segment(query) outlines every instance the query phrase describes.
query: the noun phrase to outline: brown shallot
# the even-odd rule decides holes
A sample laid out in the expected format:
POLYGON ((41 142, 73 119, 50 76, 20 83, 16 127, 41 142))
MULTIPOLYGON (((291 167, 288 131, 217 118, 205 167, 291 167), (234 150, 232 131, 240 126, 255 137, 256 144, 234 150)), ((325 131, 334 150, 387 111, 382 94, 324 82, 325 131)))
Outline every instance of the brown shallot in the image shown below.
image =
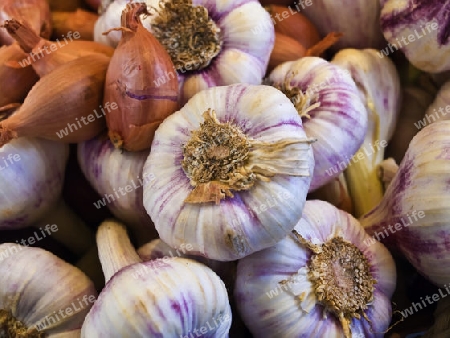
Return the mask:
POLYGON ((92 41, 79 41, 80 35, 77 31, 71 32, 65 37, 54 41, 49 41, 40 37, 28 27, 13 19, 6 21, 3 25, 14 39, 18 42, 20 46, 28 55, 22 56, 22 60, 18 60, 8 63, 9 66, 20 68, 31 64, 37 74, 41 77, 49 73, 60 66, 77 58, 95 53, 100 53, 110 57, 114 52, 114 48, 92 41))
POLYGON ((106 115, 110 139, 116 148, 122 148, 129 151, 138 151, 149 149, 156 129, 165 118, 177 110, 178 106, 178 78, 172 60, 160 42, 147 30, 141 25, 140 14, 148 14, 146 3, 134 3, 129 5, 122 11, 121 22, 122 27, 114 30, 122 30, 122 37, 111 60, 106 77, 104 102, 118 102, 118 109, 106 115))
MULTIPOLYGON (((77 143, 95 137, 105 128, 104 110, 101 106, 106 72, 110 58, 101 54, 92 54, 72 61, 63 65, 39 80, 31 90, 25 99, 23 105, 9 117, 0 122, 0 147, 13 139, 25 136, 56 140, 66 143, 77 143)), ((118 105, 112 102, 105 109, 111 110, 118 105)))

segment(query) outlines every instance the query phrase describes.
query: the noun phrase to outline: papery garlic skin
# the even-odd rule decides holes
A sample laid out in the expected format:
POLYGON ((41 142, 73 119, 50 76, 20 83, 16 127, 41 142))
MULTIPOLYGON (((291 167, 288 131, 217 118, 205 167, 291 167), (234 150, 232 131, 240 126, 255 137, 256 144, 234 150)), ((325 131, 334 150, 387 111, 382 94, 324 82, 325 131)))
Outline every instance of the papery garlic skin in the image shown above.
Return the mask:
POLYGON ((0 148, 0 229, 15 229, 25 227, 30 225, 46 213, 59 197, 62 189, 65 169, 69 153, 68 145, 46 140, 34 138, 18 138, 0 148))
POLYGON ((232 315, 225 286, 218 276, 207 267, 192 260, 181 258, 172 258, 168 260, 158 260, 134 264, 119 271, 108 283, 99 295, 98 299, 87 316, 82 328, 81 338, 102 337, 120 338, 125 337, 181 337, 203 333, 205 337, 227 337, 231 325, 232 315), (130 309, 135 309, 129 317, 130 309), (206 327, 206 334, 202 328, 206 327))
POLYGON ((375 208, 361 218, 361 223, 369 233, 374 234, 388 246, 400 251, 417 270, 436 285, 442 286, 450 281, 450 259, 448 241, 450 235, 449 220, 449 184, 450 158, 449 153, 450 139, 448 131, 450 127, 450 121, 440 121, 431 124, 424 128, 413 138, 396 174, 388 187, 383 198, 375 208))
POLYGON ((291 98, 294 104, 299 104, 302 116, 302 122, 307 136, 318 140, 312 145, 315 161, 315 167, 310 189, 312 191, 328 183, 340 174, 348 164, 349 160, 361 146, 367 131, 367 113, 360 97, 355 83, 347 71, 318 57, 303 57, 297 61, 285 62, 274 69, 268 77, 268 83, 278 88, 288 83, 293 88, 299 88, 305 97, 303 102, 301 98, 295 97, 291 98))
MULTIPOLYGON (((307 337, 344 337, 343 329, 335 315, 327 311, 317 300, 313 285, 307 275, 312 254, 310 250, 296 240, 292 233, 274 246, 241 259, 238 264, 235 297, 240 314, 254 336, 272 338, 307 337), (279 284, 282 280, 289 281, 284 286, 279 284)), ((394 262, 388 250, 380 243, 372 239, 352 216, 323 201, 315 200, 306 202, 303 215, 295 229, 303 238, 317 245, 339 236, 359 249, 368 261, 372 277, 378 282, 374 284, 373 299, 365 312, 371 323, 363 318, 359 319, 353 318, 350 325, 352 337, 383 337, 383 332, 388 328, 391 318, 391 307, 390 298, 395 290, 396 274, 394 262)))
POLYGON ((142 172, 145 160, 147 159, 149 151, 133 152, 124 152, 115 148, 107 137, 101 135, 88 141, 78 144, 77 150, 78 154, 78 162, 83 173, 90 183, 101 197, 96 206, 97 208, 106 207, 113 213, 113 215, 124 222, 132 228, 138 230, 141 236, 137 240, 142 244, 147 241, 157 237, 157 234, 152 221, 148 215, 143 205, 143 199, 142 194, 144 182, 154 180, 154 175, 142 172))
POLYGON ((12 311, 13 317, 23 323, 29 330, 35 328, 51 337, 77 337, 76 329, 80 329, 86 315, 97 297, 97 293, 91 280, 78 269, 55 256, 49 252, 39 248, 25 247, 15 244, 8 243, 0 245, 0 310, 12 311))
POLYGON ((168 117, 156 131, 150 154, 144 166, 143 173, 154 173, 155 180, 148 182, 144 185, 144 206, 154 222, 161 239, 172 247, 178 248, 184 243, 192 243, 194 253, 216 260, 227 261, 238 259, 263 248, 271 246, 283 238, 295 225, 300 218, 314 166, 314 162, 311 147, 303 129, 301 120, 289 99, 279 91, 269 86, 257 86, 241 84, 216 87, 198 93, 179 111, 168 117), (230 190, 235 197, 226 197, 217 204, 213 202, 199 203, 188 203, 184 200, 194 192, 190 179, 181 166, 184 157, 183 148, 191 139, 193 131, 198 130, 204 121, 204 112, 209 109, 214 110, 220 123, 229 123, 241 130, 249 142, 266 142, 274 145, 289 141, 296 143, 267 153, 260 149, 251 153, 249 163, 258 166, 276 174, 268 181, 256 180, 250 189, 240 191, 230 190), (277 171, 287 173, 277 175, 277 171))
POLYGON ((405 0, 401 1, 395 0, 386 0, 382 5, 380 20, 381 27, 385 38, 391 44, 384 47, 380 53, 380 57, 384 57, 398 49, 402 51, 410 62, 416 67, 421 70, 432 73, 438 73, 446 70, 450 70, 450 40, 448 34, 449 19, 447 13, 450 8, 450 4, 445 0, 433 1, 419 0, 421 1, 405 0))
POLYGON ((379 58, 375 49, 358 50, 354 49, 345 49, 338 52, 331 62, 349 71, 358 88, 359 95, 365 106, 368 116, 368 127, 364 142, 358 152, 363 156, 355 155, 345 172, 354 206, 354 214, 357 218, 369 211, 378 204, 384 193, 382 184, 377 175, 377 168, 384 158, 384 151, 393 134, 400 109, 401 98, 400 79, 394 64, 389 58, 379 58))
POLYGON ((359 49, 370 48, 381 48, 384 42, 384 39, 379 24, 380 5, 379 0, 346 0, 342 1, 328 0, 314 0, 311 5, 302 7, 301 12, 313 22, 320 32, 322 37, 331 32, 343 32, 344 36, 330 49, 337 50, 348 48, 355 48, 359 49), (358 29, 355 27, 364 27, 364 29, 358 29))

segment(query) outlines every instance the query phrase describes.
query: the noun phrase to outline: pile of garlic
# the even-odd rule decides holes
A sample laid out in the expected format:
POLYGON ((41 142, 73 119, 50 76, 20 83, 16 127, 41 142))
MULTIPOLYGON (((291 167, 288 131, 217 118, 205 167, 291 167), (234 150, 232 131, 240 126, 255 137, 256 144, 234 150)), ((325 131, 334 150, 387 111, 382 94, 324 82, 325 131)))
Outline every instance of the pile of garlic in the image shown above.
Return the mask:
MULTIPOLYGON (((346 12, 335 16, 343 7, 330 0, 164 0, 128 1, 72 0, 63 5, 47 0, 4 0, 0 5, 0 196, 0 337, 83 337, 215 337, 219 338, 378 337, 395 332, 398 321, 414 322, 415 317, 394 304, 405 289, 405 268, 423 279, 432 290, 446 289, 450 279, 449 169, 450 85, 448 2, 437 1, 355 0, 344 2, 346 12)), ((427 335, 446 330, 441 302, 435 327, 427 335)), ((437 304, 436 294, 420 296, 422 306, 437 304)))

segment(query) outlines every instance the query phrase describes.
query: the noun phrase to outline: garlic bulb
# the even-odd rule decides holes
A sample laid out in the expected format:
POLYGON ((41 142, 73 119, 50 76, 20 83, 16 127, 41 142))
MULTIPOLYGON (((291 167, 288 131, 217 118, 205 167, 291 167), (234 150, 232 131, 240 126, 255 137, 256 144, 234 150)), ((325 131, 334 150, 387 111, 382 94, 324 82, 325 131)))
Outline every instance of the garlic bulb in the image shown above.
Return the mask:
POLYGON ((45 140, 33 138, 18 138, 0 148, 0 221, 0 229, 9 229, 25 227, 36 221, 46 213, 56 202, 60 195, 63 183, 65 167, 69 150, 67 145, 45 140))
POLYGON ((101 135, 88 141, 78 144, 77 150, 78 154, 78 162, 83 173, 90 183, 102 198, 93 204, 98 209, 107 207, 112 213, 116 217, 132 228, 134 239, 141 245, 157 237, 157 233, 152 221, 148 215, 143 205, 143 199, 142 194, 144 182, 157 179, 154 175, 142 172, 145 161, 148 155, 149 151, 134 152, 123 152, 115 148, 106 136, 101 135))
POLYGON ((450 121, 439 121, 424 128, 413 138, 396 174, 387 189, 383 198, 375 208, 361 218, 361 223, 369 233, 390 247, 400 251, 418 271, 438 286, 442 286, 450 281, 450 260, 448 238, 450 232, 449 223, 450 217, 448 179, 448 174, 450 170, 449 151, 450 139, 448 131, 450 127, 450 121))
POLYGON ((315 167, 310 189, 310 192, 331 181, 336 177, 347 167, 349 158, 358 150, 364 139, 367 129, 367 114, 354 82, 347 71, 318 57, 304 57, 296 61, 286 62, 274 69, 267 79, 267 83, 279 89, 291 99, 302 119, 306 135, 318 140, 312 145, 315 162, 315 167))
POLYGON ((418 120, 415 124, 416 128, 420 129, 426 126, 427 124, 435 122, 439 120, 446 120, 450 119, 450 81, 448 81, 440 88, 432 104, 427 108, 424 119, 418 120))
POLYGON ((241 259, 238 263, 235 297, 241 315, 254 337, 277 338, 306 337, 382 337, 391 320, 391 306, 390 299, 395 288, 396 274, 394 262, 388 250, 380 243, 370 238, 355 218, 326 202, 315 200, 306 202, 302 218, 295 227, 295 232, 284 239, 274 246, 241 259))
MULTIPOLYGON (((381 48, 384 42, 383 36, 379 25, 380 5, 379 0, 347 0, 343 1, 327 0, 312 0, 312 5, 302 8, 302 13, 312 21, 319 30, 320 34, 324 36, 330 32, 345 32, 342 38, 331 49, 338 50, 345 48, 355 48, 359 49, 370 48, 381 48), (345 7, 345 11, 341 10, 345 7), (362 27, 365 29, 358 29, 362 27)), ((305 1, 306 5, 309 2, 305 1)))
POLYGON ((154 222, 161 239, 169 245, 177 248, 183 243, 191 243, 194 247, 192 253, 223 261, 235 260, 254 252, 273 245, 284 237, 295 225, 300 218, 314 167, 313 157, 310 145, 313 140, 305 138, 301 120, 294 106, 284 94, 269 86, 257 86, 244 84, 210 88, 195 95, 184 107, 167 118, 156 131, 150 154, 142 171, 157 178, 144 184, 144 206, 154 222))
MULTIPOLYGON (((180 88, 180 103, 183 104, 197 92, 215 86, 228 85, 237 83, 260 84, 265 73, 274 44, 274 27, 269 14, 264 9, 257 1, 192 0, 169 0, 163 1, 147 0, 149 11, 155 13, 145 19, 141 18, 143 25, 153 33, 166 49, 171 57, 176 69, 161 76, 154 81, 156 86, 161 86, 171 79, 178 77, 180 88)), ((109 42, 97 38, 102 32, 119 26, 121 12, 127 2, 122 0, 111 3, 97 23, 96 28, 95 41, 106 42, 115 47, 120 36, 115 35, 111 36, 109 42)))
POLYGON ((92 282, 81 271, 50 253, 40 248, 26 247, 10 243, 0 244, 0 337, 47 337, 52 338, 61 337, 79 337, 79 331, 87 313, 98 296, 92 282))
POLYGON ((226 289, 222 281, 211 269, 200 263, 188 259, 175 257, 167 260, 158 259, 142 263, 130 243, 123 226, 113 221, 106 221, 100 226, 97 237, 100 258, 108 283, 99 295, 98 299, 87 316, 82 328, 81 338, 86 338, 103 336, 112 338, 133 337, 189 337, 201 334, 212 337, 228 337, 228 332, 231 325, 231 311, 226 289))
POLYGON ((402 51, 410 62, 417 68, 430 73, 438 73, 446 70, 450 70, 450 40, 448 34, 449 19, 447 13, 449 9, 449 3, 445 1, 387 0, 382 2, 380 20, 381 28, 388 43, 379 53, 380 58, 384 57, 398 50, 402 51))
POLYGON ((368 116, 368 128, 364 142, 357 153, 352 157, 345 171, 345 175, 354 207, 354 214, 357 218, 369 211, 378 204, 384 193, 382 183, 377 175, 377 168, 384 158, 384 150, 392 136, 396 125, 397 117, 400 111, 401 96, 399 76, 393 62, 387 58, 380 59, 377 55, 377 51, 373 49, 358 50, 354 49, 345 49, 338 52, 331 62, 349 71, 358 88, 359 95, 365 105, 368 116))

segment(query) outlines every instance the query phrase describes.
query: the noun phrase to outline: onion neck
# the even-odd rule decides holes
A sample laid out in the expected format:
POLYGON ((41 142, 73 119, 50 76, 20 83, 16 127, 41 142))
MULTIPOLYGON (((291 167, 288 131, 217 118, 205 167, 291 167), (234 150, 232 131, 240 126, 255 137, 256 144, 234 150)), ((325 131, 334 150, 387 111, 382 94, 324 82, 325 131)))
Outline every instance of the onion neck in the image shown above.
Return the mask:
POLYGON ((10 35, 12 37, 18 42, 22 50, 27 53, 31 53, 33 49, 37 47, 37 46, 41 41, 45 41, 36 34, 34 30, 29 27, 24 25, 15 19, 11 19, 6 21, 3 26, 4 26, 10 35))
POLYGON ((35 328, 29 329, 26 327, 24 323, 18 320, 13 316, 11 312, 0 308, 0 337, 5 337, 36 338, 43 338, 47 337, 47 333, 41 332, 35 328))
POLYGON ((216 24, 209 16, 208 11, 205 7, 198 5, 193 5, 191 0, 170 0, 161 4, 157 10, 157 14, 155 18, 152 22, 152 31, 155 36, 165 48, 170 56, 176 69, 184 73, 187 70, 200 70, 208 66, 213 59, 220 53, 222 45, 222 38, 220 35, 220 29, 216 24))
POLYGON ((124 268, 142 261, 138 255, 129 238, 125 226, 114 220, 105 220, 100 226, 97 233, 97 244, 99 256, 105 278, 106 283, 118 272, 124 268))

